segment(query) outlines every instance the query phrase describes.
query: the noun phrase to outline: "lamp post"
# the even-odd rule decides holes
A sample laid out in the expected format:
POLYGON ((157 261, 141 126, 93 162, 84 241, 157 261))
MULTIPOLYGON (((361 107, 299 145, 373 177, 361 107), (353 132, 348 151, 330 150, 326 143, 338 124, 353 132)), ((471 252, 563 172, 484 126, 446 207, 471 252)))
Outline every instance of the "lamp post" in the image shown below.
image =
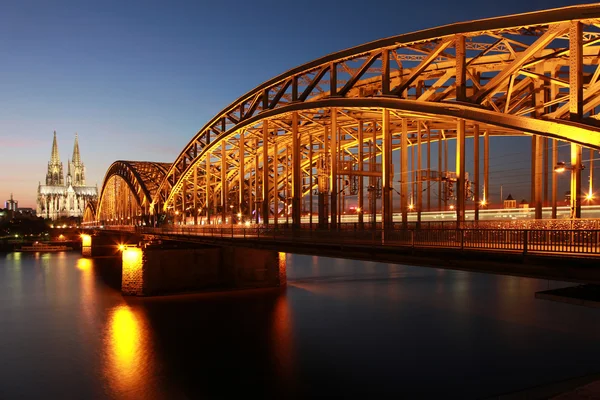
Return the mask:
POLYGON ((559 173, 564 172, 568 170, 571 171, 570 201, 570 210, 571 214, 570 216, 572 219, 581 217, 581 184, 580 180, 581 172, 585 167, 579 163, 568 165, 564 162, 558 162, 554 168, 554 172, 559 173))

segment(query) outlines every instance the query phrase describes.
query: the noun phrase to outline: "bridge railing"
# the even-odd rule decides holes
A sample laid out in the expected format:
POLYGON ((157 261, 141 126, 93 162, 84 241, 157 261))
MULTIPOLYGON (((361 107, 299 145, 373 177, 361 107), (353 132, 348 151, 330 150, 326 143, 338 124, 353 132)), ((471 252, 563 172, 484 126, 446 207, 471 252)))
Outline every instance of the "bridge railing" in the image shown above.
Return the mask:
POLYGON ((147 234, 170 235, 181 237, 203 237, 225 239, 245 239, 262 240, 277 243, 289 242, 339 245, 344 244, 360 246, 374 246, 424 248, 443 248, 502 251, 522 253, 551 253, 593 255, 600 255, 600 229, 590 230, 497 229, 408 229, 384 231, 380 229, 370 230, 318 230, 298 229, 270 226, 262 226, 240 227, 236 226, 222 227, 197 227, 173 226, 160 228, 151 228, 137 227, 138 232, 147 234))

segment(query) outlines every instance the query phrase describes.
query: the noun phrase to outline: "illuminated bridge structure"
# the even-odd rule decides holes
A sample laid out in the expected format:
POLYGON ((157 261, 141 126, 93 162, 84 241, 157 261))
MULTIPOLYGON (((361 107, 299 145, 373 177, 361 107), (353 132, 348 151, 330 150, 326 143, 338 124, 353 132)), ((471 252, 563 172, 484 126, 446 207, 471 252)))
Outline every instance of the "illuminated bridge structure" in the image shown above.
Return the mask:
MULTIPOLYGON (((384 231, 394 228, 395 218, 405 227, 413 214, 419 221, 423 212, 453 208, 458 226, 464 223, 467 208, 479 219, 479 209, 489 202, 489 164, 490 136, 526 136, 531 138, 531 185, 533 218, 541 219, 544 194, 550 192, 551 219, 557 217, 557 166, 570 172, 570 213, 573 218, 581 217, 583 152, 600 150, 600 123, 595 115, 600 102, 600 4, 591 4, 447 25, 379 40, 322 57, 292 69, 256 87, 227 106, 200 129, 171 164, 117 160, 106 173, 98 203, 87 208, 85 223, 104 225, 202 225, 252 223, 272 226, 286 222, 296 229, 307 223, 313 228, 338 230, 351 195, 356 206, 356 222, 360 228, 376 214, 384 231), (571 147, 571 159, 562 165, 557 155, 560 142, 571 147), (466 141, 472 141, 473 163, 467 163, 466 141)), ((593 195, 593 176, 586 194, 593 195)))

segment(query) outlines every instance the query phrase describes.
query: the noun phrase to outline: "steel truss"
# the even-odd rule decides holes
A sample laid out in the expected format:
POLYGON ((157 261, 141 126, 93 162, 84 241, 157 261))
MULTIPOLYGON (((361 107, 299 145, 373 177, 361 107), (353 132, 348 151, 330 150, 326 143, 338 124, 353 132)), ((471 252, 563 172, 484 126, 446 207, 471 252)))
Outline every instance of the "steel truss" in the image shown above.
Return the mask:
MULTIPOLYGON (((392 212, 400 212, 405 224, 409 210, 423 211, 423 184, 432 180, 431 147, 437 151, 437 174, 447 173, 447 142, 456 141, 455 167, 457 220, 464 221, 466 195, 465 140, 474 138, 476 167, 473 187, 475 206, 488 197, 489 136, 532 136, 532 201, 541 218, 542 173, 544 147, 551 138, 553 150, 558 140, 569 142, 572 148, 572 217, 580 217, 581 185, 581 146, 600 150, 600 132, 594 110, 600 103, 600 69, 597 62, 600 52, 600 5, 592 4, 448 25, 375 41, 317 59, 271 79, 237 99, 208 122, 185 147, 152 192, 140 196, 141 185, 136 186, 134 177, 108 171, 105 186, 114 175, 126 181, 143 213, 165 213, 181 223, 230 223, 249 221, 277 224, 284 220, 299 227, 302 211, 307 212, 312 224, 314 199, 317 203, 318 224, 335 228, 345 207, 344 199, 350 190, 358 195, 359 221, 363 223, 365 187, 369 195, 369 214, 380 214, 385 229, 392 226, 392 212), (484 191, 480 194, 479 137, 484 137, 484 191), (377 207, 377 187, 381 187, 381 205, 377 207), (394 196, 399 196, 400 209, 394 209, 394 196), (142 206, 150 201, 159 208, 142 206)), ((556 183, 553 175, 553 205, 556 209, 556 183)), ((427 209, 431 208, 430 189, 427 193, 427 209)), ((438 194, 442 192, 442 179, 438 179, 438 194)), ((98 215, 102 218, 102 194, 98 215)))

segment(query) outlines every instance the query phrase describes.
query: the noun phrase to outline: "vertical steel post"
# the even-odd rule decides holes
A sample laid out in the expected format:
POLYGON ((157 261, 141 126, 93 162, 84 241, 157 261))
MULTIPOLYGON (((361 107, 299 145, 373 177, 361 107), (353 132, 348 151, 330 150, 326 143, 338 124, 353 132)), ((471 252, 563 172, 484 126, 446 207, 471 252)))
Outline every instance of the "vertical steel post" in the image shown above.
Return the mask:
POLYGON ((427 191, 427 211, 430 212, 431 210, 431 165, 430 161, 431 157, 431 133, 430 129, 429 124, 426 126, 427 142, 427 175, 428 181, 427 179, 428 184, 426 189, 427 191))
POLYGON ((358 123, 358 169, 361 175, 358 176, 358 218, 359 228, 362 230, 364 227, 364 184, 363 177, 362 173, 364 172, 364 156, 363 151, 364 129, 363 121, 361 119, 358 123))
POLYGON ((290 203, 289 205, 290 199, 290 180, 289 149, 289 145, 286 145, 285 154, 285 187, 284 185, 285 201, 284 209, 285 214, 286 226, 289 225, 289 209, 290 203))
POLYGON ((422 178, 421 174, 422 166, 422 139, 421 122, 417 120, 417 165, 415 173, 416 178, 417 182, 416 199, 417 217, 419 226, 421 221, 422 203, 422 178))
POLYGON ((465 220, 465 193, 466 189, 465 180, 465 120, 459 119, 457 122, 456 149, 456 164, 457 186, 457 202, 456 207, 457 227, 462 227, 465 220))
POLYGON ((549 167, 548 162, 549 142, 549 138, 543 137, 542 139, 543 145, 542 170, 543 168, 543 206, 548 206, 549 188, 549 176, 548 169, 549 167))
POLYGON ((301 162, 300 139, 298 128, 298 113, 293 111, 292 116, 292 223, 294 228, 299 228, 301 221, 301 201, 302 193, 301 170, 301 162))
POLYGON ((330 203, 331 213, 331 229, 336 231, 337 227, 337 196, 338 198, 337 171, 338 158, 337 149, 338 148, 337 141, 338 134, 337 119, 337 110, 334 106, 331 110, 331 125, 330 134, 331 132, 330 147, 331 165, 330 172, 330 187, 331 199, 330 203))
POLYGON ((212 210, 211 193, 210 189, 211 183, 211 153, 212 152, 208 151, 206 157, 206 170, 205 177, 206 175, 205 181, 206 191, 205 189, 206 195, 206 216, 207 224, 211 224, 211 216, 212 210))
POLYGON ((442 178, 441 180, 443 170, 442 165, 443 143, 442 144, 443 135, 443 131, 438 131, 438 144, 437 148, 438 152, 438 161, 437 165, 438 173, 438 188, 437 190, 438 194, 438 198, 437 205, 438 211, 442 211, 442 178))
POLYGON ((244 132, 241 132, 239 140, 239 179, 238 183, 239 189, 239 198, 238 200, 239 204, 238 211, 241 215, 240 219, 243 219, 245 215, 244 210, 244 199, 245 177, 245 168, 244 170, 245 162, 245 145, 244 132))
POLYGON ((382 114, 382 188, 382 221, 384 234, 385 236, 385 232, 392 229, 392 217, 393 213, 392 206, 392 199, 391 195, 393 182, 392 169, 392 137, 390 127, 390 113, 388 109, 383 109, 382 114))
MULTIPOLYGON (((448 173, 448 142, 447 137, 444 141, 444 171, 448 173)), ((448 191, 448 185, 452 183, 449 183, 447 179, 444 183, 444 191, 443 189, 444 195, 444 208, 447 209, 447 203, 448 199, 446 195, 448 191)))
POLYGON ((262 216, 264 225, 268 225, 269 221, 270 212, 269 189, 269 164, 268 160, 269 148, 269 125, 268 120, 263 120, 263 136, 262 140, 263 144, 262 152, 263 162, 262 185, 262 216))
POLYGON ((312 130, 309 134, 309 224, 311 231, 313 226, 313 180, 314 182, 313 173, 313 135, 312 130))
POLYGON ((593 177, 594 167, 593 163, 594 159, 594 151, 591 147, 589 150, 589 155, 590 159, 589 164, 589 184, 588 195, 588 199, 591 200, 593 199, 593 177))
POLYGON ((407 228, 408 224, 408 186, 409 182, 408 159, 408 122, 406 118, 402 118, 401 147, 401 203, 402 225, 403 228, 407 228))
POLYGON ((194 225, 197 225, 198 208, 197 204, 198 186, 198 178, 197 174, 198 170, 197 166, 194 166, 193 178, 194 182, 193 199, 193 221, 194 225))
POLYGON ((259 225, 259 215, 260 211, 259 204, 259 184, 258 186, 259 178, 259 137, 255 135, 254 146, 255 157, 254 164, 254 202, 253 200, 254 208, 253 206, 255 217, 255 223, 259 225))
MULTIPOLYGON (((372 228, 376 230, 377 222, 376 224, 377 208, 377 201, 376 190, 377 180, 374 176, 370 176, 369 180, 371 188, 371 207, 370 205, 372 228)), ((375 164, 376 166, 377 148, 377 125, 374 120, 371 125, 372 125, 372 138, 370 148, 370 172, 376 172, 375 164)))
POLYGON ((542 219, 542 194, 543 173, 542 169, 543 161, 543 142, 541 137, 537 137, 535 144, 535 180, 534 191, 535 195, 534 199, 535 209, 535 219, 542 219))
MULTIPOLYGON (((583 91, 582 42, 582 26, 580 21, 571 21, 569 32, 569 69, 570 97, 569 101, 570 117, 571 121, 580 121, 583 115, 583 91)), ((571 218, 581 218, 581 146, 571 142, 571 218)))
POLYGON ((474 189, 474 220, 477 221, 479 220, 480 197, 480 188, 479 190, 480 176, 479 169, 480 163, 479 154, 480 136, 479 125, 475 124, 473 128, 474 130, 473 136, 474 150, 474 175, 472 185, 474 189))
POLYGON ((228 207, 227 202, 227 176, 226 143, 224 139, 221 144, 221 203, 222 213, 221 222, 222 224, 226 223, 228 207))
POLYGON ((275 131, 273 150, 273 171, 273 206, 274 212, 273 221, 276 228, 278 224, 279 204, 279 167, 278 144, 277 140, 278 138, 277 131, 275 131))
POLYGON ((551 218, 556 220, 557 216, 557 191, 558 177, 557 172, 553 170, 558 161, 558 148, 556 139, 552 139, 552 190, 551 194, 552 210, 552 214, 551 218))
POLYGON ((581 158, 582 150, 581 146, 577 145, 571 144, 571 167, 572 165, 571 174, 571 218, 581 218, 581 158))
POLYGON ((484 190, 483 199, 486 205, 490 203, 489 180, 489 138, 490 140, 489 134, 489 130, 484 132, 484 179, 483 192, 484 190))

